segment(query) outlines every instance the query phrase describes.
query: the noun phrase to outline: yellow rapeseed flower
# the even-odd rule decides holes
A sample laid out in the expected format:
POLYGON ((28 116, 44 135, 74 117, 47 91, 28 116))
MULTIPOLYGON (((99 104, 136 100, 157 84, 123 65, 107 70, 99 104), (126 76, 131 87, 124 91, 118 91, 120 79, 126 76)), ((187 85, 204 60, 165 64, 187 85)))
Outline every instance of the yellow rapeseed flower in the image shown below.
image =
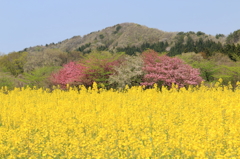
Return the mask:
POLYGON ((240 86, 233 92, 231 85, 224 87, 221 86, 221 80, 213 87, 207 87, 203 85, 199 87, 192 87, 179 89, 175 86, 169 90, 166 88, 158 89, 156 86, 152 89, 146 89, 143 87, 134 87, 119 91, 111 89, 107 90, 103 88, 98 89, 95 82, 93 87, 88 89, 83 86, 79 86, 79 90, 73 88, 69 88, 64 91, 56 88, 53 92, 44 89, 16 88, 12 91, 7 90, 4 86, 0 91, 0 158, 116 158, 230 158, 240 158, 240 86))

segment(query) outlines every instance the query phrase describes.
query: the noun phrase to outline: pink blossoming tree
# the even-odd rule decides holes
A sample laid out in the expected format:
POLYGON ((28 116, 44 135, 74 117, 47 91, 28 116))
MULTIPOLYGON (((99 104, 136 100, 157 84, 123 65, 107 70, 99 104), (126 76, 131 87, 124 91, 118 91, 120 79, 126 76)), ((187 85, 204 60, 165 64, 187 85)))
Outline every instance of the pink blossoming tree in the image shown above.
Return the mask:
POLYGON ((85 73, 86 67, 80 64, 78 64, 74 62, 71 62, 62 66, 64 67, 58 71, 59 72, 54 73, 50 76, 50 80, 53 85, 61 85, 59 86, 63 89, 65 89, 67 84, 68 84, 71 86, 75 86, 83 84, 87 84, 86 78, 87 78, 85 73))
POLYGON ((190 85, 196 85, 200 84, 203 79, 199 76, 200 74, 199 70, 191 67, 191 66, 186 64, 180 59, 176 57, 169 57, 165 55, 159 56, 158 53, 152 50, 148 50, 142 54, 143 59, 144 63, 143 72, 144 70, 145 74, 143 78, 143 82, 140 85, 151 86, 155 83, 156 83, 160 86, 164 85, 170 87, 171 87, 172 83, 176 84, 180 87, 182 87, 190 85))

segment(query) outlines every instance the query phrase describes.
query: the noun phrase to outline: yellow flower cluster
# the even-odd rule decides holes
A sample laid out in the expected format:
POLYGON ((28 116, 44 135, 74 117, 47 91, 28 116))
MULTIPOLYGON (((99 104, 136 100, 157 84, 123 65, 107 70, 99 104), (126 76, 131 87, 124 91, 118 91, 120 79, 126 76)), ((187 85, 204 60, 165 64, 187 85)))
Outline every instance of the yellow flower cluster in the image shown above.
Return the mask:
POLYGON ((96 89, 96 83, 92 89, 87 89, 82 86, 80 91, 69 88, 68 92, 56 89, 52 92, 43 89, 17 88, 7 92, 3 87, 0 93, 0 158, 89 158, 160 158, 240 158, 240 87, 234 91, 221 87, 215 87, 211 88, 202 86, 198 88, 190 88, 187 91, 185 88, 168 90, 163 87, 161 91, 156 88, 144 90, 142 87, 134 87, 121 92, 114 90, 96 89))

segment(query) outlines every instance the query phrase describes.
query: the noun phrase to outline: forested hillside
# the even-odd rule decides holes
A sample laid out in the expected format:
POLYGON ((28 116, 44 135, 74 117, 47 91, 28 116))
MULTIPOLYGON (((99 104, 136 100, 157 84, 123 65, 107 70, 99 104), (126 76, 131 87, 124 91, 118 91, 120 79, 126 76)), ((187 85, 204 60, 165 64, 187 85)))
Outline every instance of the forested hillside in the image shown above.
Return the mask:
MULTIPOLYGON (((167 32, 132 23, 122 23, 102 30, 90 33, 84 36, 75 36, 57 43, 46 44, 45 46, 37 46, 26 48, 21 51, 15 52, 0 56, 0 86, 8 86, 10 90, 15 87, 21 87, 26 85, 40 87, 51 88, 55 85, 61 85, 70 84, 74 86, 81 84, 90 86, 94 80, 105 87, 123 87, 126 83, 130 86, 139 85, 143 83, 149 82, 149 80, 144 82, 148 73, 154 73, 147 71, 146 67, 151 65, 144 60, 143 52, 159 53, 155 58, 164 61, 163 59, 172 61, 177 60, 179 69, 183 66, 176 58, 184 61, 184 63, 199 71, 199 75, 206 83, 210 83, 222 78, 226 85, 230 80, 233 84, 240 80, 240 30, 235 31, 227 36, 222 34, 212 35, 208 35, 200 31, 196 32, 167 32), (169 59, 160 57, 166 55, 172 58, 169 59), (77 70, 85 70, 85 72, 80 72, 77 70), (75 74, 71 74, 74 70, 75 74)), ((165 77, 156 79, 156 83, 162 80, 162 85, 165 77)), ((157 62, 153 67, 153 69, 164 62, 157 62)), ((169 65, 166 69, 171 72, 169 65)), ((176 84, 179 80, 171 81, 176 84)))

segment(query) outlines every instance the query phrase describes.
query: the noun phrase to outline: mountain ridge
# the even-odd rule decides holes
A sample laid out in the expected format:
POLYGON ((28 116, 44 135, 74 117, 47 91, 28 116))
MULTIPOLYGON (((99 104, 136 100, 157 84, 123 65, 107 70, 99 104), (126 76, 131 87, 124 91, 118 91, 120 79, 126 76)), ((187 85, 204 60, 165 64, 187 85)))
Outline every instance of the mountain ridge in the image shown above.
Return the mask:
MULTIPOLYGON (((146 26, 134 23, 120 23, 122 24, 117 24, 113 26, 107 27, 101 30, 92 32, 83 36, 73 36, 72 38, 64 40, 55 44, 54 43, 48 44, 44 46, 36 46, 27 48, 23 51, 36 51, 37 49, 56 48, 67 52, 76 50, 81 47, 84 48, 82 51, 86 51, 95 49, 99 47, 104 47, 109 50, 116 52, 116 48, 131 47, 133 46, 138 47, 144 43, 149 43, 151 44, 159 42, 168 42, 171 48, 175 43, 180 32, 168 32, 153 28, 150 28, 146 26), (86 44, 90 44, 89 46, 85 47, 86 44)), ((216 42, 220 42, 224 44, 226 37, 215 38, 215 36, 209 35, 199 31, 203 35, 198 35, 195 33, 190 31, 188 35, 184 37, 191 36, 195 41, 202 37, 205 40, 209 39, 216 42)))

